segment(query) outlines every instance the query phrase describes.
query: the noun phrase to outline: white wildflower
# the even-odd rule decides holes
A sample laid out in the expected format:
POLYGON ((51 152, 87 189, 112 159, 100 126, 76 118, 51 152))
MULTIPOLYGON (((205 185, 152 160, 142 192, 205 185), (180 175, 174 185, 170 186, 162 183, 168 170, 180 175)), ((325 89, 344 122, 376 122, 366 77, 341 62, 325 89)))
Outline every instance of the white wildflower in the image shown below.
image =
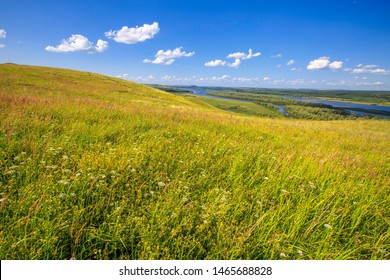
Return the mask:
POLYGON ((303 256, 303 252, 301 250, 297 250, 297 253, 301 256, 303 256))
POLYGON ((160 187, 164 187, 166 184, 163 182, 158 182, 158 186, 160 187))
POLYGON ((283 258, 287 257, 286 256, 285 253, 281 252, 283 253, 280 253, 280 257, 283 258))
POLYGON ((264 180, 269 180, 269 178, 268 177, 264 177, 264 180))
POLYGON ((328 224, 324 224, 324 227, 328 229, 332 229, 332 226, 328 224))

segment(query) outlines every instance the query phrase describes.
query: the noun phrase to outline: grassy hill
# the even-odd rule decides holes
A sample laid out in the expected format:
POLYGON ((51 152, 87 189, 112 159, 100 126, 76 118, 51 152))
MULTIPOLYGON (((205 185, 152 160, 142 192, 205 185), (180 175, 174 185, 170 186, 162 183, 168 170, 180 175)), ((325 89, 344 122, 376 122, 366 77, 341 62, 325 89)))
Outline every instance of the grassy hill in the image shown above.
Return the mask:
POLYGON ((307 259, 390 259, 390 122, 385 120, 316 121, 252 117, 230 114, 205 104, 127 81, 90 73, 60 69, 3 64, 0 70, 0 259, 307 259))

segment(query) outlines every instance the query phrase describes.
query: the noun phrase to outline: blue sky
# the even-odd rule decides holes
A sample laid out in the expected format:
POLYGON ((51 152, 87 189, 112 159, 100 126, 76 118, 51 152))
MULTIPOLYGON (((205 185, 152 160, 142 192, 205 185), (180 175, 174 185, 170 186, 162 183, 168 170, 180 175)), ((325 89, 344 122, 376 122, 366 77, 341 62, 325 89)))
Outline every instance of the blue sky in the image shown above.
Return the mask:
POLYGON ((390 2, 386 0, 270 1, 152 1, 132 1, 110 0, 88 1, 0 0, 0 63, 12 62, 21 64, 40 65, 85 70, 120 77, 142 83, 147 83, 253 87, 381 90, 390 90, 390 2))

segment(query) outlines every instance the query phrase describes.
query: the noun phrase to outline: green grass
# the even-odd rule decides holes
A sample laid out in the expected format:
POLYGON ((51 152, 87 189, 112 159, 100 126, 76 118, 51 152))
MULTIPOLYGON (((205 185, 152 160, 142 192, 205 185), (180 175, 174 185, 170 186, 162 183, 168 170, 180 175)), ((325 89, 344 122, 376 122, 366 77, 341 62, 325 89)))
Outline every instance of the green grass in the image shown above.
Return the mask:
POLYGON ((322 121, 256 117, 226 113, 207 104, 126 81, 90 73, 50 68, 0 64, 0 259, 157 259, 390 259, 390 155, 390 122, 385 120, 354 120, 322 121))
POLYGON ((196 103, 202 102, 210 105, 221 110, 242 115, 255 116, 270 117, 279 118, 284 116, 278 111, 278 108, 272 105, 266 104, 263 105, 259 103, 247 102, 240 101, 231 99, 231 100, 227 99, 223 99, 206 97, 202 97, 191 95, 185 95, 186 98, 196 103))

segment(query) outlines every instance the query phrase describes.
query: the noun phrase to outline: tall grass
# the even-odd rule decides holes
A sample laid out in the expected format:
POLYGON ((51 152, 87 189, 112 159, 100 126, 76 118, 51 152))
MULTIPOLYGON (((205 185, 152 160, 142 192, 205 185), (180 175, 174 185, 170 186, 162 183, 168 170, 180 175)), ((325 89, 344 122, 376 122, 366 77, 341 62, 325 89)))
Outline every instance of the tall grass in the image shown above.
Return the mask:
POLYGON ((199 103, 133 83, 89 73, 39 67, 0 65, 0 259, 296 259, 390 259, 390 189, 389 178, 390 122, 383 120, 317 121, 261 118, 232 115, 199 103))

